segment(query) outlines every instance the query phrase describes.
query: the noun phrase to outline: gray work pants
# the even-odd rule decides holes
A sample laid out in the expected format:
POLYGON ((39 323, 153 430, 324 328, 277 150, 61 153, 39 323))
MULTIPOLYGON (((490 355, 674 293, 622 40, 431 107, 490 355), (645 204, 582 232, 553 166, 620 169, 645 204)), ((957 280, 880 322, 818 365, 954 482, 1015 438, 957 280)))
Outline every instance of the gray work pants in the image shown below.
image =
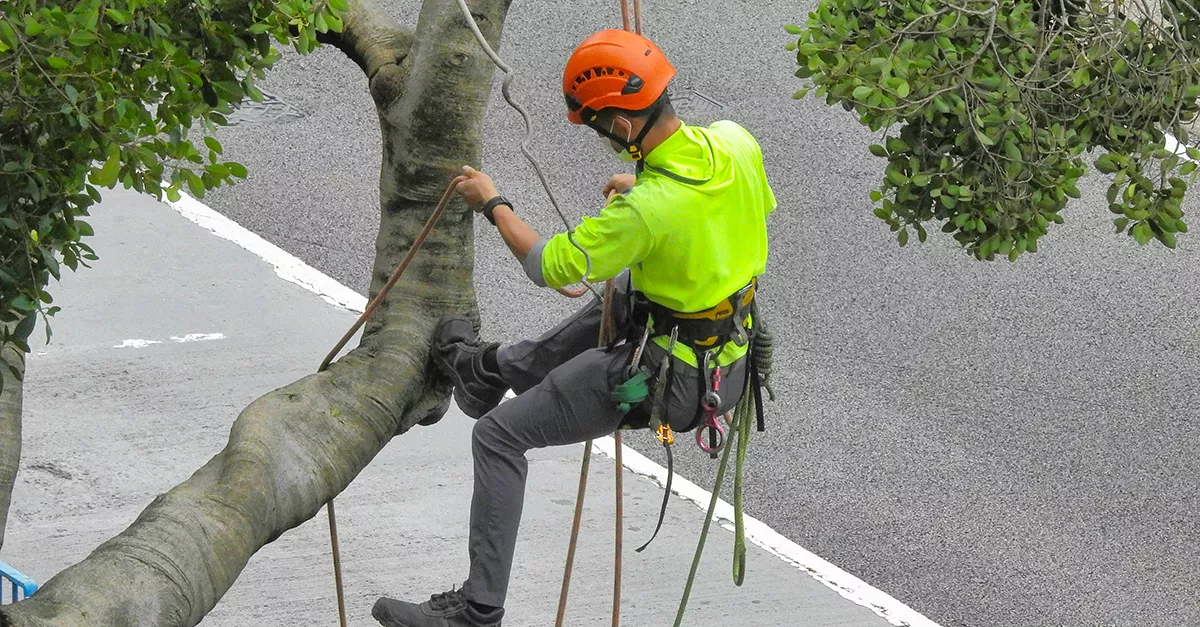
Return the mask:
MULTIPOLYGON (((609 397, 614 388, 628 379, 628 369, 635 347, 627 343, 608 351, 596 348, 602 312, 601 302, 597 298, 540 338, 500 347, 496 356, 503 377, 517 395, 479 419, 473 430, 474 491, 471 505, 469 546, 470 572, 463 589, 468 599, 479 604, 502 607, 505 600, 522 511, 528 464, 524 454, 531 449, 579 443, 613 433, 627 417, 609 397)), ((676 359, 670 387, 666 394, 666 418, 677 431, 687 431, 697 427, 704 384, 698 370, 676 359)), ((723 371, 721 412, 731 410, 742 394, 745 381, 744 359, 723 371)), ((622 276, 615 281, 619 289, 613 306, 618 329, 629 316, 626 282, 622 276)), ((643 364, 656 370, 666 352, 650 341, 643 364)), ((628 415, 636 423, 636 412, 648 412, 649 400, 628 415)))

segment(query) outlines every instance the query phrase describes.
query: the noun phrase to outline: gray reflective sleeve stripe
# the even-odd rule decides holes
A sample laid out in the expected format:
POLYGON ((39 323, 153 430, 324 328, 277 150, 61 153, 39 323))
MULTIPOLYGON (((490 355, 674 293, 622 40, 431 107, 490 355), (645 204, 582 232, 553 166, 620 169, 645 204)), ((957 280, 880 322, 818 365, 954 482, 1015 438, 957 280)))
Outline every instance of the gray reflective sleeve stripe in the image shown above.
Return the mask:
POLYGON ((547 287, 542 268, 543 251, 548 242, 546 239, 541 239, 530 249, 523 262, 523 268, 526 274, 534 284, 540 287, 547 287))

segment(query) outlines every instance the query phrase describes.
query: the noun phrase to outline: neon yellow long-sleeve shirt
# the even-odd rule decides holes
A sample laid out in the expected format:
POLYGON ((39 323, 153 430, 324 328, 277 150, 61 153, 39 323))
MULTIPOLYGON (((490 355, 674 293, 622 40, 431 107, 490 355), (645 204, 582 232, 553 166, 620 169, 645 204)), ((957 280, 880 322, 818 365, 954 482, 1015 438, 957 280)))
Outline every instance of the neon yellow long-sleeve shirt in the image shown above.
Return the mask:
MULTIPOLYGON (((646 167, 629 193, 615 195, 596 217, 585 217, 574 232, 574 241, 587 250, 593 265, 588 281, 598 282, 613 278, 629 267, 634 287, 661 305, 680 312, 697 312, 713 307, 765 271, 768 244, 766 218, 777 206, 765 173, 761 148, 748 131, 732 121, 719 121, 706 128, 685 125, 646 156, 646 167)), ((537 244, 526 259, 526 271, 537 284, 560 288, 582 280, 587 261, 562 233, 537 244)), ((730 344, 722 350, 717 362, 726 366, 745 354, 746 348, 730 344)), ((698 359, 690 348, 677 346, 674 354, 695 367, 698 359)), ((668 338, 655 338, 666 349, 668 338)))

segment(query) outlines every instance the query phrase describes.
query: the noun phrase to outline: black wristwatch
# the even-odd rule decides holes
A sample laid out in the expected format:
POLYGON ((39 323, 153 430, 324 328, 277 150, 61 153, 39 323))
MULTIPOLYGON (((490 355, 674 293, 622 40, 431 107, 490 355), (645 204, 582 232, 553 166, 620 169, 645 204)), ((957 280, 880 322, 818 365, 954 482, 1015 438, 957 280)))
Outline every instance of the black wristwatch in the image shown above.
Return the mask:
POLYGON ((496 223, 493 213, 495 207, 502 205, 506 205, 511 209, 513 209, 513 203, 502 196, 496 196, 487 202, 480 211, 489 222, 495 227, 496 223))

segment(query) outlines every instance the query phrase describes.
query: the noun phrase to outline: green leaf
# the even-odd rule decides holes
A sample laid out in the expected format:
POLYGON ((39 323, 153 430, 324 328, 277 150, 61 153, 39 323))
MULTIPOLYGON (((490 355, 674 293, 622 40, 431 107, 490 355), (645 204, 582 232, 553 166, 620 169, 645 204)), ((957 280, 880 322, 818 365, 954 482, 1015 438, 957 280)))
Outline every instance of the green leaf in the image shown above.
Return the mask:
POLYGON ((908 243, 909 237, 907 227, 899 231, 897 238, 899 245, 903 247, 908 243))
POLYGON ((58 261, 50 249, 43 247, 39 249, 42 259, 51 275, 57 280, 61 280, 60 271, 60 266, 58 261))
POLYGON ((1131 232, 1132 237, 1141 245, 1147 244, 1154 236, 1154 232, 1148 224, 1144 222, 1141 222, 1134 226, 1131 232))
POLYGON ((105 12, 110 19, 118 24, 128 24, 132 21, 130 14, 123 10, 112 8, 108 8, 105 12))
POLYGON ((333 9, 338 12, 344 12, 349 9, 349 5, 348 0, 329 0, 329 6, 333 9))
POLYGON ((14 30, 7 20, 0 20, 0 52, 5 52, 18 45, 18 39, 14 30))
POLYGON ((1114 233, 1120 233, 1126 230, 1130 221, 1128 218, 1120 217, 1122 218, 1116 218, 1113 220, 1114 228, 1114 233))
POLYGON ((977 128, 974 128, 975 134, 980 143, 986 146, 990 146, 995 145, 996 142, 987 135, 981 130, 977 128))
POLYGON ((1176 243, 1177 243, 1175 234, 1167 231, 1164 231, 1155 233, 1155 236, 1162 244, 1171 249, 1176 248, 1176 243))
POLYGON ((233 162, 228 162, 226 165, 233 176, 242 179, 247 178, 248 174, 247 169, 241 164, 233 162))
POLYGON ((96 34, 90 31, 84 30, 73 30, 68 38, 69 42, 76 46, 83 47, 88 46, 96 42, 98 38, 96 34))
POLYGON ((74 224, 80 236, 83 237, 94 235, 94 229, 90 224, 82 220, 76 219, 74 224))
POLYGON ((809 92, 809 88, 805 88, 797 91, 793 94, 793 99, 799 100, 805 97, 809 92))
POLYGON ((13 334, 15 338, 23 341, 27 340, 32 333, 35 327, 37 318, 37 312, 36 310, 27 314, 15 328, 13 334))
POLYGON ((886 149, 882 146, 877 144, 869 145, 869 150, 872 155, 879 157, 887 157, 888 153, 886 149))
POLYGON ((214 138, 210 136, 205 136, 203 142, 209 149, 218 154, 221 154, 223 149, 220 143, 214 138))
POLYGON ((112 189, 117 181, 121 165, 119 148, 114 143, 110 148, 106 162, 99 170, 93 170, 89 177, 90 182, 95 185, 112 189))
POLYGON ((71 104, 76 104, 78 100, 78 93, 75 87, 68 83, 63 88, 65 94, 71 104))
POLYGON ((46 59, 48 65, 55 69, 66 69, 70 65, 68 61, 60 57, 55 56, 51 56, 46 59))
POLYGON ((896 87, 894 91, 899 97, 904 98, 908 97, 911 92, 909 83, 902 80, 896 87))
POLYGON ((859 86, 854 89, 852 93, 853 97, 858 100, 866 100, 874 91, 871 87, 863 85, 865 86, 859 86))
MULTIPOLYGON (((799 35, 802 33, 802 29, 798 25, 792 24, 788 24, 783 28, 790 34, 795 35, 799 35)), ((332 1, 330 5, 333 5, 332 1)))
POLYGON ((899 186, 907 184, 909 181, 908 177, 897 169, 889 166, 886 171, 886 178, 895 185, 899 186))

